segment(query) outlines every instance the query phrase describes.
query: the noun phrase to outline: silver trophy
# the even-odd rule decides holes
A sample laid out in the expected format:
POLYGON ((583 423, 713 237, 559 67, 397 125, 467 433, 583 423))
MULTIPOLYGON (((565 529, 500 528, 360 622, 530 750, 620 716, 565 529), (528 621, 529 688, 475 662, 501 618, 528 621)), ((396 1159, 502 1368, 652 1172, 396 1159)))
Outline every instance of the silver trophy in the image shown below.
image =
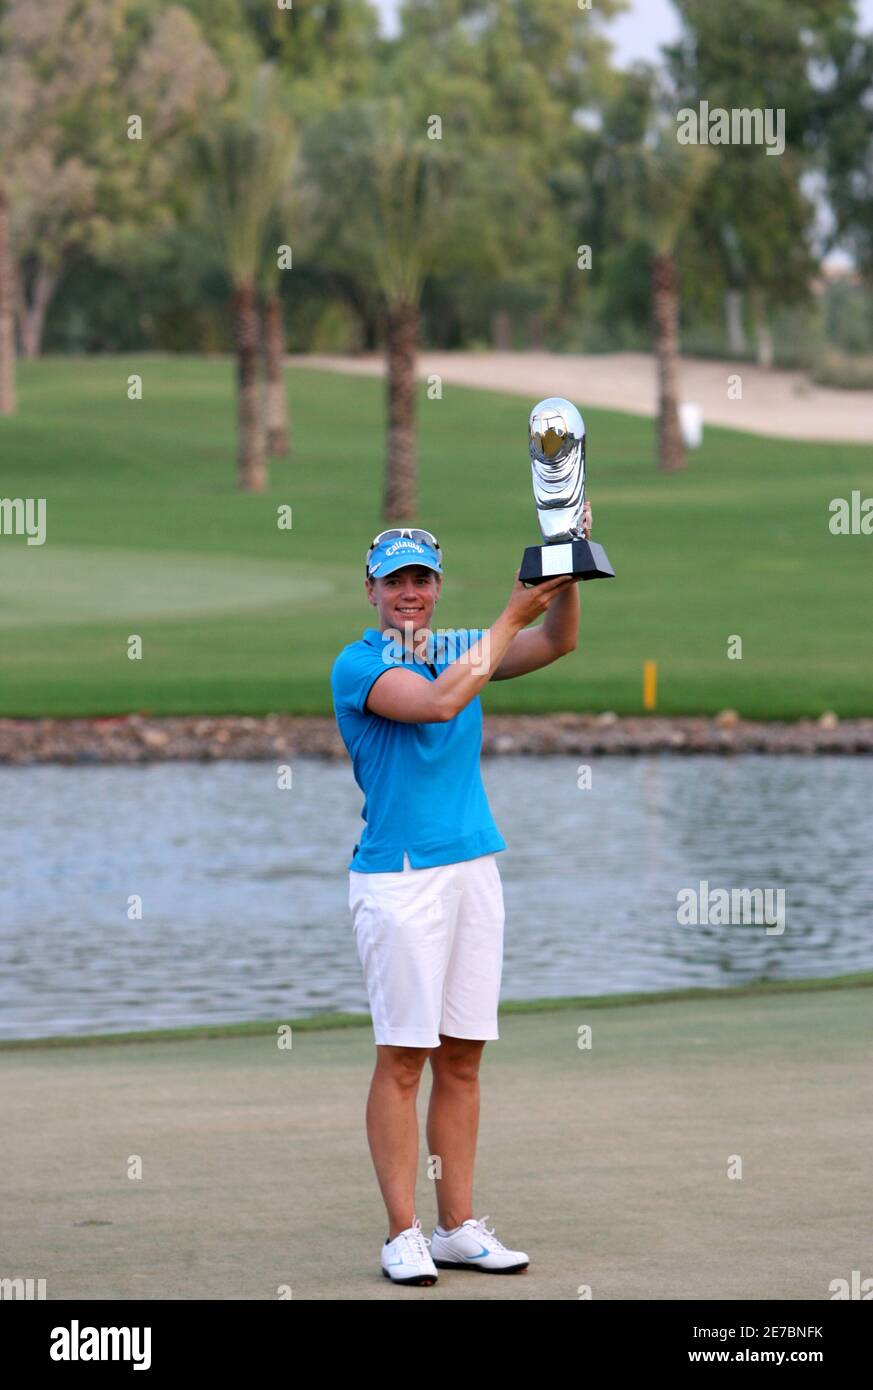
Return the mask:
POLYGON ((585 498, 585 472, 586 430, 581 414, 569 400, 553 396, 539 402, 529 414, 529 445, 534 496, 544 545, 526 547, 518 578, 525 584, 534 584, 557 575, 570 575, 583 580, 614 577, 614 571, 602 546, 584 539, 581 521, 585 498))

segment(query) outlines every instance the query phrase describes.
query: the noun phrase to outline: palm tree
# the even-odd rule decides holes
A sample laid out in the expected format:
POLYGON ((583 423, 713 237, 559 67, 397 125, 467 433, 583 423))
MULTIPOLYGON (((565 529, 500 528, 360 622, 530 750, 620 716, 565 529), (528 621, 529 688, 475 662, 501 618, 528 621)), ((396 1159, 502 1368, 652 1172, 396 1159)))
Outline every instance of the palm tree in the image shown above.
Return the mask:
POLYGON ((679 308, 678 275, 674 249, 669 243, 652 250, 651 269, 651 291, 658 392, 658 455, 660 468, 664 471, 678 471, 686 467, 687 461, 679 414, 679 308))
POLYGON ((458 215, 460 176, 452 183, 452 200, 447 193, 447 155, 423 134, 410 134, 402 105, 395 97, 350 104, 310 132, 309 159, 313 223, 330 262, 378 289, 385 335, 388 433, 381 516, 388 521, 414 520, 416 512, 416 377, 421 297, 425 280, 440 256, 451 252, 454 237, 447 232, 449 217, 458 215))
POLYGON ((280 281, 283 271, 279 263, 278 248, 288 246, 289 228, 295 228, 295 240, 304 223, 303 212, 296 184, 289 181, 281 192, 276 204, 268 251, 263 262, 260 280, 261 322, 261 342, 264 376, 264 411, 267 453, 273 457, 287 456, 290 448, 290 431, 283 368, 285 349, 285 332, 283 306, 280 291, 280 281))
POLYGON ((266 255, 276 255, 276 248, 268 248, 268 233, 273 229, 276 210, 289 181, 296 150, 296 135, 275 64, 267 61, 245 76, 235 98, 194 138, 193 149, 199 173, 205 187, 206 201, 232 287, 231 304, 237 365, 238 483, 244 490, 258 492, 266 488, 265 436, 258 389, 258 287, 266 255))
POLYGON ((675 118, 641 102, 637 115, 643 120, 642 138, 612 147, 610 177, 618 191, 619 226, 648 248, 650 260, 650 284, 658 405, 657 428, 659 468, 666 472, 680 471, 688 465, 679 416, 679 365, 680 359, 678 246, 689 224, 714 156, 710 147, 678 144, 675 118))
POLYGON ((0 415, 14 415, 16 408, 14 301, 14 273, 10 242, 10 222, 8 201, 3 187, 0 183, 0 415))
POLYGON ((680 471, 688 465, 679 416, 679 276, 677 264, 677 245, 688 223, 710 164, 708 147, 678 146, 674 128, 659 128, 651 144, 644 144, 640 151, 642 170, 642 210, 646 218, 642 231, 651 251, 651 278, 652 312, 658 388, 658 466, 665 472, 680 471))
POLYGON ((13 258, 11 220, 11 191, 17 148, 31 114, 34 88, 21 63, 16 61, 8 51, 0 53, 0 415, 14 415, 16 410, 16 358, 15 313, 16 278, 13 258))
POLYGON ((404 126, 400 107, 394 99, 384 102, 371 129, 370 197, 364 213, 370 225, 368 238, 374 274, 383 301, 386 361, 388 437, 381 515, 387 520, 414 520, 417 507, 416 468, 416 390, 421 298, 425 280, 435 257, 439 226, 439 167, 433 145, 423 136, 410 136, 404 126))
POLYGON ((285 340, 282 304, 277 284, 264 294, 262 312, 262 346, 265 384, 264 391, 264 414, 266 430, 266 449, 271 457, 286 456, 289 451, 289 431, 286 394, 282 368, 285 346, 285 340))
POLYGON ((678 144, 674 114, 660 106, 654 73, 642 64, 627 74, 607 117, 595 166, 601 217, 607 205, 611 214, 606 220, 607 232, 616 230, 649 250, 651 306, 658 395, 657 435, 659 468, 667 473, 682 470, 688 464, 679 419, 679 295, 678 246, 690 222, 715 154, 710 147, 678 144))

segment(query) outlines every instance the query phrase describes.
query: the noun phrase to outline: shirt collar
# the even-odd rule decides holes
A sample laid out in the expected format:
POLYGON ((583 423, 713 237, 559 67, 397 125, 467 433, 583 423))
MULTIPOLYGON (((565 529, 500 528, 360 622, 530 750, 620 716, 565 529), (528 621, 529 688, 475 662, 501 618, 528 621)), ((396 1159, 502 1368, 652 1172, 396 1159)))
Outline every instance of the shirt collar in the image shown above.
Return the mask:
MULTIPOLYGON (((372 627, 364 630, 361 640, 369 646, 381 651, 384 646, 388 645, 382 631, 372 627)), ((404 658, 422 665, 421 659, 412 652, 406 652, 404 658)), ((430 665, 426 661, 422 664, 430 665)))

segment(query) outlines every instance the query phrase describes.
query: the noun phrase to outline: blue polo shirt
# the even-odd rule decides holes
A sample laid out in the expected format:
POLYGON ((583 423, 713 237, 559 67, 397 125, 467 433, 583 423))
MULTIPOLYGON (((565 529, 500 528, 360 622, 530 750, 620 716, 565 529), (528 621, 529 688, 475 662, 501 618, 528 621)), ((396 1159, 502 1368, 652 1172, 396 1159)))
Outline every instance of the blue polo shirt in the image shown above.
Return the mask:
POLYGON ((375 628, 367 628, 359 640, 346 646, 335 660, 330 677, 337 725, 352 761, 354 777, 365 798, 362 815, 366 827, 347 867, 362 872, 403 871, 405 850, 413 869, 453 863, 507 848, 492 816, 481 777, 482 709, 478 695, 449 722, 409 723, 386 718, 364 708, 367 696, 378 677, 393 666, 406 666, 431 682, 485 631, 471 629, 466 642, 431 643, 433 672, 419 653, 402 651, 398 643, 375 628))

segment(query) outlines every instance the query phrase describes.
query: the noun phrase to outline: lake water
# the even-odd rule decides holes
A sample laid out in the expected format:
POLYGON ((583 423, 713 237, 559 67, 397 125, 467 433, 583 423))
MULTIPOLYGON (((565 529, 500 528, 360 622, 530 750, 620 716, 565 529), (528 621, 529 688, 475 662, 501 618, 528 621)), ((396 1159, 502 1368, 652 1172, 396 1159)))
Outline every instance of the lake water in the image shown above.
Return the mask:
MULTIPOLYGON (((361 829, 361 801, 349 764, 296 757, 291 790, 279 790, 273 763, 159 764, 142 767, 39 767, 0 769, 0 1036, 7 1038, 114 1031, 256 1019, 291 1019, 325 1011, 368 1010, 347 904, 347 864, 361 829), (142 898, 142 921, 127 917, 131 894, 142 898)), ((509 848, 498 856, 507 911, 502 999, 585 995, 839 974, 873 967, 873 759, 864 757, 656 756, 594 758, 589 789, 577 786, 577 757, 484 759, 483 774, 492 810, 509 848), (721 889, 784 891, 784 931, 759 923, 679 922, 677 894, 721 889)))

